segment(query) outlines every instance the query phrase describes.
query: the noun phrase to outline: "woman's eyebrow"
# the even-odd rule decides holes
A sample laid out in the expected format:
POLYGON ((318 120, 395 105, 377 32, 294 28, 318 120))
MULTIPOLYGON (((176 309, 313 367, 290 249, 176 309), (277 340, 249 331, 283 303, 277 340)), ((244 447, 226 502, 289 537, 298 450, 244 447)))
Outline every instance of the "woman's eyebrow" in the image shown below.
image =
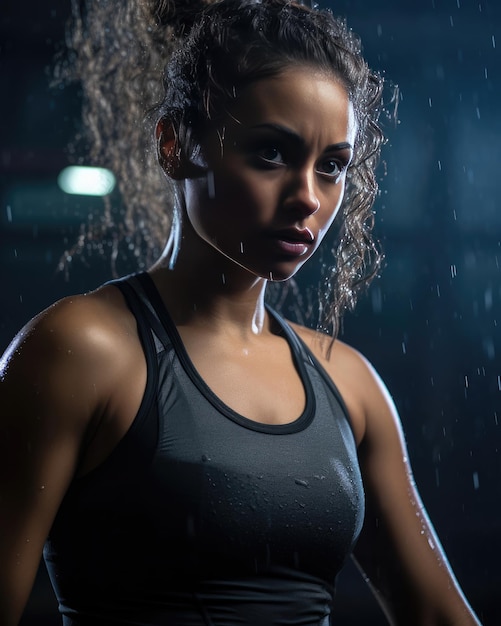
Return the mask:
MULTIPOLYGON (((305 141, 303 137, 288 127, 275 123, 263 123, 251 127, 252 130, 261 129, 268 129, 285 135, 303 148, 305 145, 305 141)), ((348 142, 340 142, 338 143, 332 144, 326 147, 324 151, 335 151, 348 149, 353 151, 353 146, 348 142)))

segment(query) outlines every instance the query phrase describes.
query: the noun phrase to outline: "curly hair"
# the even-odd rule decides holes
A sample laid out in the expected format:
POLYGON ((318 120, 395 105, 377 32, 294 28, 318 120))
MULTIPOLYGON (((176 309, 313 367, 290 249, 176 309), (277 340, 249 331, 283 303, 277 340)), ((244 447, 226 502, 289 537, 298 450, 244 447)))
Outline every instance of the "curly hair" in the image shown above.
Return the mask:
MULTIPOLYGON (((100 227, 102 232, 113 229, 137 251, 140 263, 146 265, 160 252, 168 236, 177 229, 176 202, 167 192, 165 178, 158 164, 153 130, 160 118, 168 118, 176 128, 180 145, 187 151, 193 148, 204 129, 219 124, 230 103, 242 88, 254 81, 278 74, 292 65, 312 67, 332 75, 344 85, 353 105, 358 126, 353 159, 347 174, 346 190, 339 219, 341 229, 331 250, 332 262, 323 264, 324 275, 320 291, 319 327, 336 337, 342 312, 354 307, 359 292, 377 273, 383 257, 372 235, 374 221, 373 206, 378 190, 375 171, 384 137, 378 122, 382 109, 383 79, 369 68, 362 55, 359 38, 328 10, 320 10, 289 0, 221 0, 217 1, 121 0, 89 0, 84 6, 73 0, 73 25, 68 40, 69 56, 59 67, 61 76, 81 80, 84 97, 84 119, 95 161, 112 169, 117 177, 125 208, 122 223, 114 225, 109 208, 100 227)), ((95 229, 83 234, 78 244, 80 248, 96 236, 95 229)))

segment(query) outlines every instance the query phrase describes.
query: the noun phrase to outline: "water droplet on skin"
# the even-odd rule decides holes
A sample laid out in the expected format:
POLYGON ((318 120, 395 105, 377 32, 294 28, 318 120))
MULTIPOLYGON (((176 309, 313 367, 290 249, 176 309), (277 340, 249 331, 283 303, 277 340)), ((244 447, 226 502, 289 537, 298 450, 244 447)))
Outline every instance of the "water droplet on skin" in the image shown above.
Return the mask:
POLYGON ((45 485, 41 485, 39 489, 41 491, 43 491, 45 489, 45 485))
POLYGON ((211 460, 210 457, 205 454, 203 454, 202 457, 202 462, 209 462, 211 460))

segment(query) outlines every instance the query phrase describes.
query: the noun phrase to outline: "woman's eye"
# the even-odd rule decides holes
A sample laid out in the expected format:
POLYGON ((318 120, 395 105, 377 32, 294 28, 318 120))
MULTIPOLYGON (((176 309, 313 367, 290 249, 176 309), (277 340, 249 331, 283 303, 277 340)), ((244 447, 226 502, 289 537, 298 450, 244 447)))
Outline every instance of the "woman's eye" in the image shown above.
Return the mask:
POLYGON ((271 146, 265 147, 257 150, 257 154, 260 159, 267 162, 281 164, 285 162, 282 155, 278 148, 271 146))
POLYGON ((328 159, 323 161, 318 165, 317 170, 320 174, 328 177, 337 178, 341 174, 343 167, 337 160, 333 159, 328 159))

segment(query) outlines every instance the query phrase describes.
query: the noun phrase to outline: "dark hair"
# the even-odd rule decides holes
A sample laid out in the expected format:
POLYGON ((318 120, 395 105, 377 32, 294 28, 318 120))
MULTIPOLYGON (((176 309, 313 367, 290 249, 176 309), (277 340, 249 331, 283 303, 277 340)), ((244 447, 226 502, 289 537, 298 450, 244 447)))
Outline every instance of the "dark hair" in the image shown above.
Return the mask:
POLYGON ((124 0, 120 3, 100 0, 89 5, 85 14, 77 10, 74 0, 75 24, 70 44, 74 55, 69 66, 82 82, 86 99, 84 112, 93 140, 93 157, 113 169, 117 175, 126 209, 124 219, 126 237, 133 238, 139 229, 146 241, 146 262, 165 240, 168 229, 175 221, 167 209, 165 180, 152 165, 156 151, 145 143, 140 116, 148 109, 149 136, 158 119, 166 117, 176 126, 180 146, 188 154, 208 125, 217 125, 241 88, 258 79, 275 75, 291 66, 306 65, 330 74, 344 85, 354 106, 358 129, 340 218, 341 228, 333 251, 334 261, 326 274, 322 288, 321 327, 336 336, 342 311, 354 306, 358 292, 377 272, 382 258, 372 237, 373 219, 372 207, 377 193, 375 171, 383 138, 378 122, 382 107, 383 79, 369 69, 361 54, 360 41, 341 19, 336 19, 330 11, 313 9, 289 0, 224 0, 213 2, 170 2, 166 0, 124 0), (156 74, 167 60, 164 75, 164 97, 160 99, 159 82, 156 74))

